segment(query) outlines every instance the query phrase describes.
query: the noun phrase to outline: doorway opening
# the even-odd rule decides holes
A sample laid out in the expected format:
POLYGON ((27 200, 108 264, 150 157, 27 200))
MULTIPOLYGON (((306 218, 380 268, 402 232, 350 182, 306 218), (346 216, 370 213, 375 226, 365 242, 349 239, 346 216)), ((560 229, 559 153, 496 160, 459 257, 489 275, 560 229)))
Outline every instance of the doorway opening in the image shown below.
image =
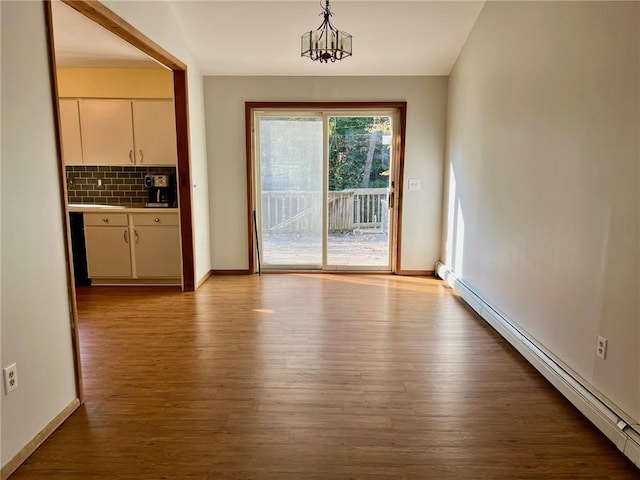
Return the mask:
POLYGON ((338 104, 315 103, 311 104, 283 104, 276 107, 266 104, 248 104, 248 155, 250 222, 250 265, 254 270, 277 271, 362 271, 395 272, 397 263, 399 239, 398 229, 401 195, 396 186, 401 185, 405 104, 358 103, 338 104))
MULTIPOLYGON (((161 75, 141 75, 146 81, 140 81, 140 75, 130 75, 137 80, 132 82, 124 78, 116 78, 112 89, 105 95, 90 94, 89 97, 108 98, 113 101, 100 103, 99 99, 90 98, 79 106, 89 124, 95 109, 101 114, 104 109, 127 111, 130 102, 115 102, 119 97, 117 92, 126 90, 125 85, 135 86, 145 94, 120 93, 122 99, 133 96, 144 100, 133 104, 133 121, 137 138, 150 140, 144 154, 140 148, 129 151, 128 160, 138 168, 146 162, 150 164, 151 168, 143 168, 144 172, 177 179, 177 183, 170 188, 177 190, 179 221, 179 237, 181 262, 172 270, 172 277, 181 277, 183 291, 195 290, 195 276, 189 147, 188 106, 186 65, 103 5, 89 0, 63 0, 56 10, 50 1, 46 3, 52 66, 52 82, 54 89, 58 132, 63 131, 61 127, 66 105, 59 105, 60 89, 57 74, 56 22, 62 20, 64 26, 68 28, 71 17, 66 14, 56 20, 55 12, 72 11, 85 22, 72 23, 78 30, 67 28, 59 29, 65 32, 66 60, 73 58, 76 66, 96 66, 141 67, 150 62, 156 65, 155 73, 169 70, 173 92, 167 96, 165 77, 161 75), (149 128, 159 115, 164 119, 171 117, 171 121, 164 121, 163 124, 168 130, 161 135, 176 141, 164 149, 158 139, 162 137, 153 128, 149 128), (82 35, 95 36, 97 47, 82 44, 82 35), (150 151, 163 153, 155 156, 157 161, 149 162, 145 158, 150 151), (133 50, 147 59, 143 62, 138 56, 130 58, 133 50), (177 152, 175 157, 164 154, 164 150, 177 152), (70 41, 77 46, 78 51, 69 48, 70 41), (178 276, 173 270, 181 270, 178 276), (163 101, 172 96, 172 101, 163 101), (114 44, 112 38, 121 43, 114 44), (145 138, 145 131, 151 132, 145 138), (92 65, 96 60, 100 65, 92 65), (66 30, 75 30, 71 34, 66 30)), ((82 146, 95 145, 100 155, 94 155, 88 165, 101 165, 101 169, 106 171, 113 160, 105 160, 110 142, 103 122, 96 123, 100 128, 94 129, 96 142, 91 142, 89 136, 82 146)), ((111 115, 120 131, 126 127, 128 120, 118 123, 119 116, 111 115)), ((74 85, 77 89, 77 76, 68 76, 66 86, 74 85)), ((131 203, 140 203, 140 192, 131 192, 131 203)), ((61 189, 65 199, 69 198, 66 182, 62 182, 61 189)), ((98 187, 106 191, 106 183, 99 178, 98 187)), ((61 179, 66 177, 64 164, 61 160, 61 179)), ((113 192, 114 198, 126 191, 117 186, 118 192, 113 192)), ((84 82, 95 80, 91 75, 85 74, 84 82)), ((92 192, 88 192, 85 198, 92 198, 92 192)), ((105 175, 118 175, 109 170, 105 175)), ((130 72, 143 69, 129 68, 130 72)), ((127 138, 132 136, 131 131, 127 131, 127 138)))
MULTIPOLYGON (((177 148, 177 181, 180 242, 182 260, 181 265, 182 291, 195 291, 195 276, 190 167, 187 82, 186 65, 99 2, 88 0, 62 0, 62 2, 95 23, 101 28, 139 50, 171 71, 173 79, 173 106, 175 114, 175 132, 177 148)), ((72 316, 72 341, 75 364, 76 390, 80 403, 84 402, 83 394, 77 300, 74 277, 69 219, 67 204, 68 193, 65 179, 66 175, 60 140, 58 138, 58 157, 60 164, 60 185, 61 199, 65 207, 64 223, 67 234, 66 240, 69 290, 69 300, 72 316)), ((54 16, 51 2, 44 2, 47 23, 51 79, 56 128, 59 134, 61 130, 61 111, 58 103, 59 91, 56 70, 56 51, 54 37, 54 16)))

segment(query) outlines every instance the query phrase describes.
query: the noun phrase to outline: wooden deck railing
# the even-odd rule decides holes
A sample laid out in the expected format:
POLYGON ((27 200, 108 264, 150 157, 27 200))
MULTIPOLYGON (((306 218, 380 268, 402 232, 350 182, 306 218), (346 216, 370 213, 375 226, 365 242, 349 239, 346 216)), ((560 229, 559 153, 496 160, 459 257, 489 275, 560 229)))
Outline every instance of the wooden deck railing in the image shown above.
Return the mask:
MULTIPOLYGON (((279 232, 302 233, 319 232, 322 225, 322 193, 305 191, 262 191, 262 227, 264 232, 279 232)), ((386 228, 387 210, 387 188, 372 188, 370 189, 352 189, 340 191, 333 191, 328 193, 328 226, 329 232, 349 232, 355 229, 376 228, 386 228)))
POLYGON ((387 196, 388 192, 386 188, 370 188, 366 189, 353 189, 354 195, 354 228, 383 228, 383 222, 387 217, 387 196))

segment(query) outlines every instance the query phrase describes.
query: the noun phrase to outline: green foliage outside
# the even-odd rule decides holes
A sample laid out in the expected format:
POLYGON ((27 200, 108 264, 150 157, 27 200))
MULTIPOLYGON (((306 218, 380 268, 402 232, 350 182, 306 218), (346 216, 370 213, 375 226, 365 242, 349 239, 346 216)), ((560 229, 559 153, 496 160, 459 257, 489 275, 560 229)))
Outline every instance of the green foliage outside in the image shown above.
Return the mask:
MULTIPOLYGON (((329 117, 328 127, 329 143, 329 191, 363 188, 386 188, 389 182, 390 154, 390 145, 382 140, 391 136, 391 126, 390 117, 335 117, 329 117)), ((320 190, 322 174, 322 122, 312 117, 275 117, 261 120, 261 138, 263 190, 320 190)))
POLYGON ((382 143, 383 137, 391 135, 391 125, 389 117, 330 117, 329 122, 329 191, 335 191, 358 188, 383 188, 388 186, 389 177, 390 145, 382 143))

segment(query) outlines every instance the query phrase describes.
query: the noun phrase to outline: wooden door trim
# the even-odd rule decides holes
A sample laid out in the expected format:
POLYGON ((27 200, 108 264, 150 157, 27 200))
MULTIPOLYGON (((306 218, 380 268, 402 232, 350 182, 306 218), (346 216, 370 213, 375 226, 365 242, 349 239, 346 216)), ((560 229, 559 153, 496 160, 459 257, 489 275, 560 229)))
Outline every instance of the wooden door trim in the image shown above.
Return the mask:
POLYGON ((399 274, 403 272, 401 260, 402 260, 401 251, 402 235, 403 203, 403 195, 405 155, 406 125, 406 102, 403 102, 402 108, 398 108, 399 116, 399 134, 395 141, 401 142, 396 150, 398 153, 398 166, 395 179, 397 184, 395 185, 397 206, 396 212, 394 234, 396 236, 395 267, 394 273, 399 274))
MULTIPOLYGON (((72 350, 74 359, 74 368, 76 395, 80 405, 84 403, 78 324, 78 319, 72 249, 68 206, 66 201, 68 197, 65 166, 62 158, 62 147, 60 135, 56 133, 55 138, 59 172, 59 187, 61 208, 63 212, 63 225, 68 295, 71 323, 72 350)), ((46 22, 46 33, 48 41, 48 50, 49 72, 52 95, 51 99, 54 115, 54 125, 56 132, 60 133, 60 112, 58 100, 58 86, 56 70, 55 48, 53 35, 52 12, 51 2, 47 1, 44 5, 46 22)))
POLYGON ((192 186, 189 140, 188 92, 187 87, 188 82, 186 69, 182 70, 173 70, 174 84, 174 103, 176 111, 177 151, 178 158, 177 162, 180 230, 181 239, 183 287, 183 291, 196 291, 195 268, 193 210, 193 201, 191 193, 191 184, 192 186))
POLYGON ((256 273, 255 253, 256 247, 256 231, 254 226, 253 213, 256 207, 255 194, 254 136, 255 132, 253 111, 262 109, 273 110, 322 110, 393 109, 397 111, 399 120, 398 133, 396 138, 398 155, 395 179, 395 198, 398 206, 394 211, 394 229, 392 233, 395 244, 395 260, 392 260, 392 273, 401 273, 401 248, 402 204, 406 127, 406 117, 407 101, 390 102, 382 101, 380 102, 245 102, 245 131, 248 217, 248 263, 249 273, 256 273))
POLYGON ((261 103, 257 102, 245 102, 245 132, 246 152, 247 192, 248 218, 248 271, 250 275, 256 273, 255 255, 256 247, 255 237, 257 232, 254 226, 255 198, 255 173, 253 157, 254 155, 254 143, 253 139, 254 127, 253 110, 260 107, 261 103))

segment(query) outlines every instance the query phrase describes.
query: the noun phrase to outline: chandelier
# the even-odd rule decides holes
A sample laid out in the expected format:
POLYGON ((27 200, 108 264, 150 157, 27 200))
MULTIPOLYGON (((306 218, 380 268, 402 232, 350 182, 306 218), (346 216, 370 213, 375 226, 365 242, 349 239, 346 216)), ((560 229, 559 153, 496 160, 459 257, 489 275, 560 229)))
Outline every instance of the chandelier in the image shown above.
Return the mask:
POLYGON ((322 63, 334 62, 352 55, 352 36, 346 32, 337 30, 330 21, 331 15, 329 0, 325 0, 324 10, 320 15, 324 15, 324 20, 318 29, 304 33, 301 38, 301 55, 322 63))

